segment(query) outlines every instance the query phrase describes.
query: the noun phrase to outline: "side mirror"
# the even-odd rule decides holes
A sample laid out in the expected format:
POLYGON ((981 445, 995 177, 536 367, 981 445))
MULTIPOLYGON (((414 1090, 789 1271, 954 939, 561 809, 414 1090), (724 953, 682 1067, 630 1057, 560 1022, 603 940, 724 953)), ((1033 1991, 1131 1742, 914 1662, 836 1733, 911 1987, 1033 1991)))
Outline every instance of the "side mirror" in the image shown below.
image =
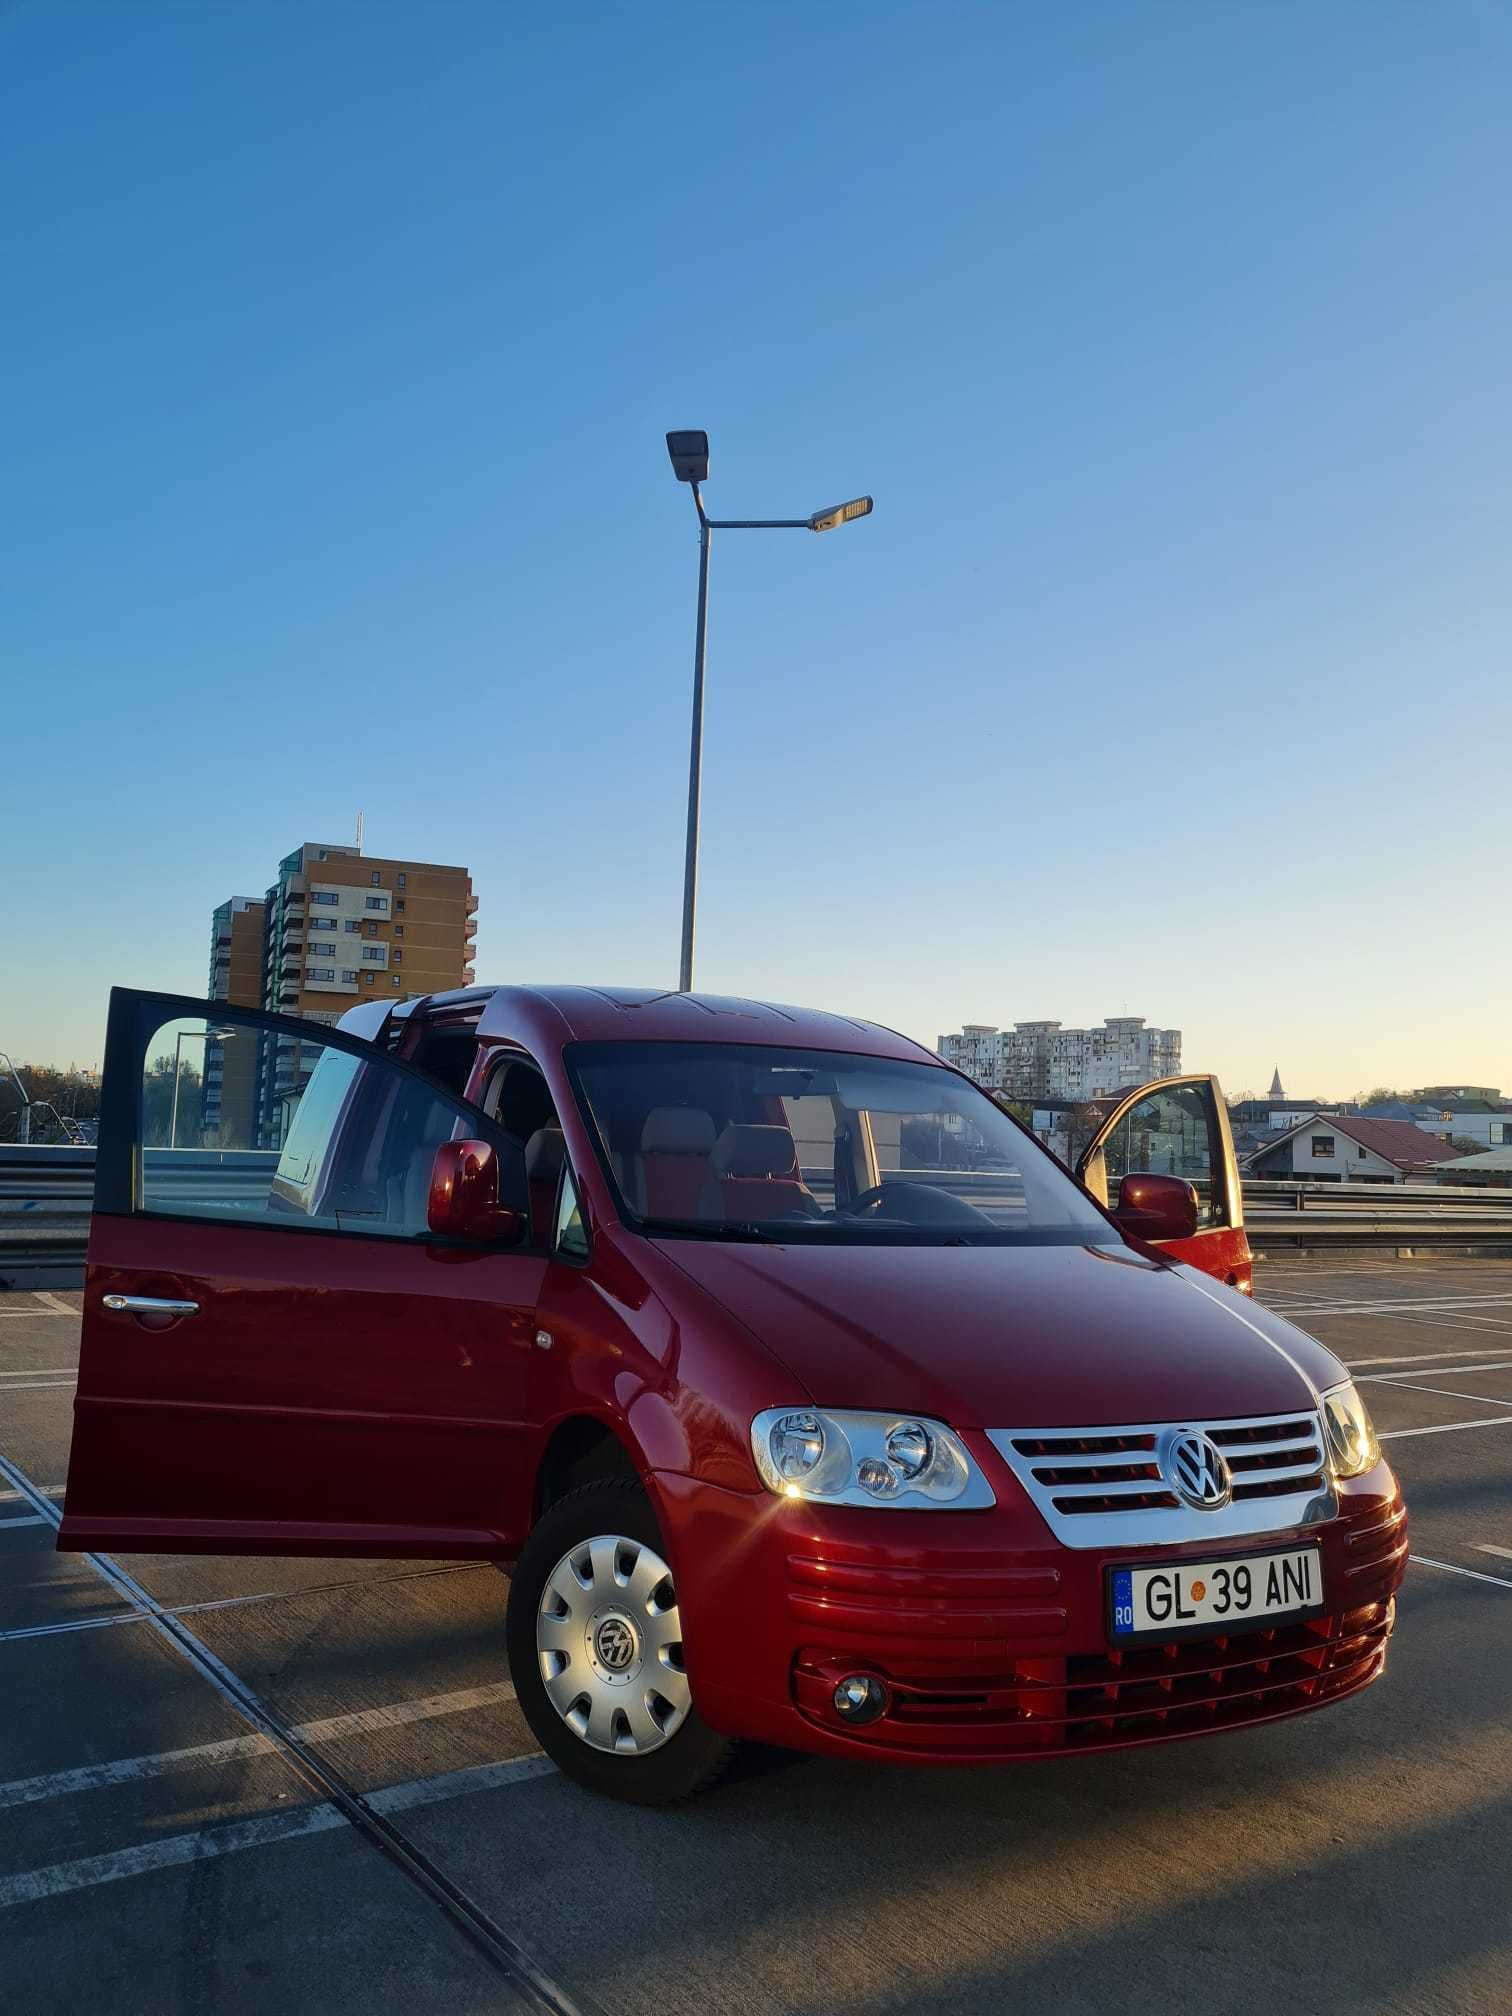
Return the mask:
POLYGON ((516 1244, 526 1224, 522 1213, 499 1204, 499 1162, 491 1144, 475 1139, 450 1141, 438 1148, 433 1166, 427 1211, 427 1226, 432 1233, 449 1238, 487 1244, 516 1244))
POLYGON ((1191 1238, 1198 1230, 1198 1196, 1193 1184, 1178 1177, 1151 1173, 1129 1174, 1122 1179, 1114 1216, 1120 1227, 1135 1237, 1148 1241, 1161 1241, 1191 1238))

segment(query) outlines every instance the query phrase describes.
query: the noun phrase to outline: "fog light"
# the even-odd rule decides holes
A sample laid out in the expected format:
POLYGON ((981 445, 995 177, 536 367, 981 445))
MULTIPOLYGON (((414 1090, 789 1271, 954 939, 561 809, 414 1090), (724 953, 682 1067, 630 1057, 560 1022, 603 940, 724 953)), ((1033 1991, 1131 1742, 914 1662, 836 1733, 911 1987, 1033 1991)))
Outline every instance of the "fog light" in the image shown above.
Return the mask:
POLYGON ((885 1685, 874 1676, 867 1674, 853 1674, 842 1680, 836 1687, 833 1698, 836 1711, 846 1722, 854 1726, 867 1724, 877 1719, 887 1708, 888 1694, 885 1685))

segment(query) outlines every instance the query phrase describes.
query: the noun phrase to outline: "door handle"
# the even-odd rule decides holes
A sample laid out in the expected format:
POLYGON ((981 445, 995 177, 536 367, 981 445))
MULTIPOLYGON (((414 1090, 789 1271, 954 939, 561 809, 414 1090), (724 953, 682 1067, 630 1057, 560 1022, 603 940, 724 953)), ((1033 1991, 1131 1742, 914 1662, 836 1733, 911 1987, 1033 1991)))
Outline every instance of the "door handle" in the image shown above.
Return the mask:
POLYGON ((179 1317, 187 1317, 199 1313, 200 1306, 196 1301, 116 1294, 104 1295, 103 1307, 114 1312, 179 1317))

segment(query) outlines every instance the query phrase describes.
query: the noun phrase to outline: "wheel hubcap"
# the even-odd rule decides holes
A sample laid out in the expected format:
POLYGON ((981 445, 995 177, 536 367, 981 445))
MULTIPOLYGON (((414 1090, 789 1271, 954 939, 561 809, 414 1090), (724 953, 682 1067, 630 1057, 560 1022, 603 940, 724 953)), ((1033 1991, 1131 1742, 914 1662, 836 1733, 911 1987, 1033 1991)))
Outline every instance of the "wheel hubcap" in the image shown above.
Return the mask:
POLYGON ((604 1535, 581 1542, 561 1558, 546 1581, 538 1609, 536 1635, 539 1664, 548 1699, 567 1726, 590 1747, 612 1754, 644 1755, 666 1743, 688 1715, 692 1700, 685 1674, 680 1619, 669 1567, 654 1549, 625 1536, 604 1535))

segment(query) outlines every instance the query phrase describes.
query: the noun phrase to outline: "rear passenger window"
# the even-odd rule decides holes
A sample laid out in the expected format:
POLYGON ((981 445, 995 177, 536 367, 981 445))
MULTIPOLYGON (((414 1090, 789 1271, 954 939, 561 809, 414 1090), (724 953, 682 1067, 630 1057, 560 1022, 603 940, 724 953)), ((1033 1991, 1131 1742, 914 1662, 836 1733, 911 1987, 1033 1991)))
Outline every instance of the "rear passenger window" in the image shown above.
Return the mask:
POLYGON ((166 1022, 150 1035, 144 1049, 139 1114, 140 1208, 151 1213, 290 1229, 298 1227, 410 1240, 430 1238, 426 1217, 436 1150, 455 1138, 488 1138, 500 1156, 502 1202, 523 1208, 525 1192, 520 1154, 479 1112, 381 1055, 366 1056, 321 1040, 318 1025, 296 1034, 231 1010, 223 1019, 166 1022))

